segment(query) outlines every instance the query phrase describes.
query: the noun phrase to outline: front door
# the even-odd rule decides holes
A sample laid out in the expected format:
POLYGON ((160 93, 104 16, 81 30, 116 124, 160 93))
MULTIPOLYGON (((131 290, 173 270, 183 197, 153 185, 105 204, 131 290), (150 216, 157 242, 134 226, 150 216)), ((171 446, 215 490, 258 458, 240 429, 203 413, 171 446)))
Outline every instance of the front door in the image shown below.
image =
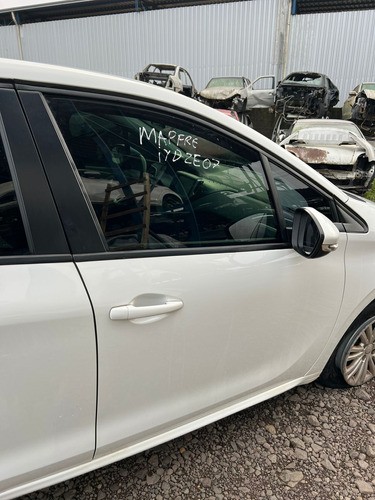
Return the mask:
POLYGON ((98 457, 174 428, 199 414, 209 413, 220 405, 226 406, 300 378, 310 369, 330 334, 339 310, 344 283, 344 234, 338 250, 322 259, 312 260, 304 259, 290 248, 286 235, 296 207, 310 205, 334 219, 331 200, 278 165, 270 163, 256 148, 197 119, 154 106, 88 97, 70 97, 47 95, 47 102, 61 130, 84 194, 92 212, 106 250, 99 255, 88 251, 77 257, 77 266, 90 296, 95 313, 98 339, 98 457), (276 205, 270 189, 271 183, 278 198, 276 205))
POLYGON ((274 105, 275 92, 275 76, 271 75, 267 75, 256 78, 248 89, 247 105, 248 109, 257 108, 268 108, 274 105))

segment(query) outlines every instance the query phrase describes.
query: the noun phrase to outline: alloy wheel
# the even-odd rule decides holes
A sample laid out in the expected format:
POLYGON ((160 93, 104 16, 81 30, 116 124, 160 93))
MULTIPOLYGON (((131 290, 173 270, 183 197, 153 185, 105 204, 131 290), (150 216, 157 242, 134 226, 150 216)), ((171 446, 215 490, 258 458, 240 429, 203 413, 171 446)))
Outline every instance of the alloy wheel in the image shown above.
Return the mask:
POLYGON ((372 379, 375 375, 375 318, 371 318, 352 336, 348 346, 344 351, 341 366, 342 373, 345 380, 350 386, 357 386, 365 383, 372 379))

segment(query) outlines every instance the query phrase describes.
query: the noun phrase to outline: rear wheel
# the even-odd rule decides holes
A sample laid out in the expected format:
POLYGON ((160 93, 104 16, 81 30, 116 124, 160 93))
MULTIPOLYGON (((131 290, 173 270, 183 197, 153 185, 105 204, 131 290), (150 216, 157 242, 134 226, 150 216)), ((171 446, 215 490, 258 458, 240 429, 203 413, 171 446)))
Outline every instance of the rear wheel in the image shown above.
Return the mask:
POLYGON ((373 305, 362 313, 349 329, 332 355, 318 380, 321 383, 329 387, 341 388, 359 386, 369 381, 375 377, 375 306, 373 305))

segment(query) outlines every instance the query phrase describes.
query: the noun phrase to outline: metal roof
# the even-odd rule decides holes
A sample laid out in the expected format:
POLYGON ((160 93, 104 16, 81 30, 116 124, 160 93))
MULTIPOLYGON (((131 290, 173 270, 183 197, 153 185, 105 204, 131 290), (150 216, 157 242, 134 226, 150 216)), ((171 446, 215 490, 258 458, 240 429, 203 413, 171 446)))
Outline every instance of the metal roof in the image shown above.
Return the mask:
POLYGON ((35 1, 34 5, 29 2, 18 2, 18 8, 16 3, 14 8, 10 6, 4 9, 0 9, 0 25, 23 24, 67 19, 114 14, 136 12, 202 5, 238 2, 247 1, 245 0, 156 0, 110 0, 77 0, 59 2, 51 0, 51 2, 42 3, 35 1))
POLYGON ((375 0, 292 0, 292 14, 305 14, 318 13, 333 12, 348 11, 350 10, 355 11, 360 10, 375 9, 375 0))

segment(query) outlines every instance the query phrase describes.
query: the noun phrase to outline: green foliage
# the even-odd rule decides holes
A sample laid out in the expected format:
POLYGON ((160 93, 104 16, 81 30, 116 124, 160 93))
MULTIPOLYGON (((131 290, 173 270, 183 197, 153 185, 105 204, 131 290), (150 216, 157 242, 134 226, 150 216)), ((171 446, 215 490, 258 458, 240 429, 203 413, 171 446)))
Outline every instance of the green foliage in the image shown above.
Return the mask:
POLYGON ((369 189, 364 195, 365 198, 375 202, 375 182, 374 180, 371 184, 369 189))

